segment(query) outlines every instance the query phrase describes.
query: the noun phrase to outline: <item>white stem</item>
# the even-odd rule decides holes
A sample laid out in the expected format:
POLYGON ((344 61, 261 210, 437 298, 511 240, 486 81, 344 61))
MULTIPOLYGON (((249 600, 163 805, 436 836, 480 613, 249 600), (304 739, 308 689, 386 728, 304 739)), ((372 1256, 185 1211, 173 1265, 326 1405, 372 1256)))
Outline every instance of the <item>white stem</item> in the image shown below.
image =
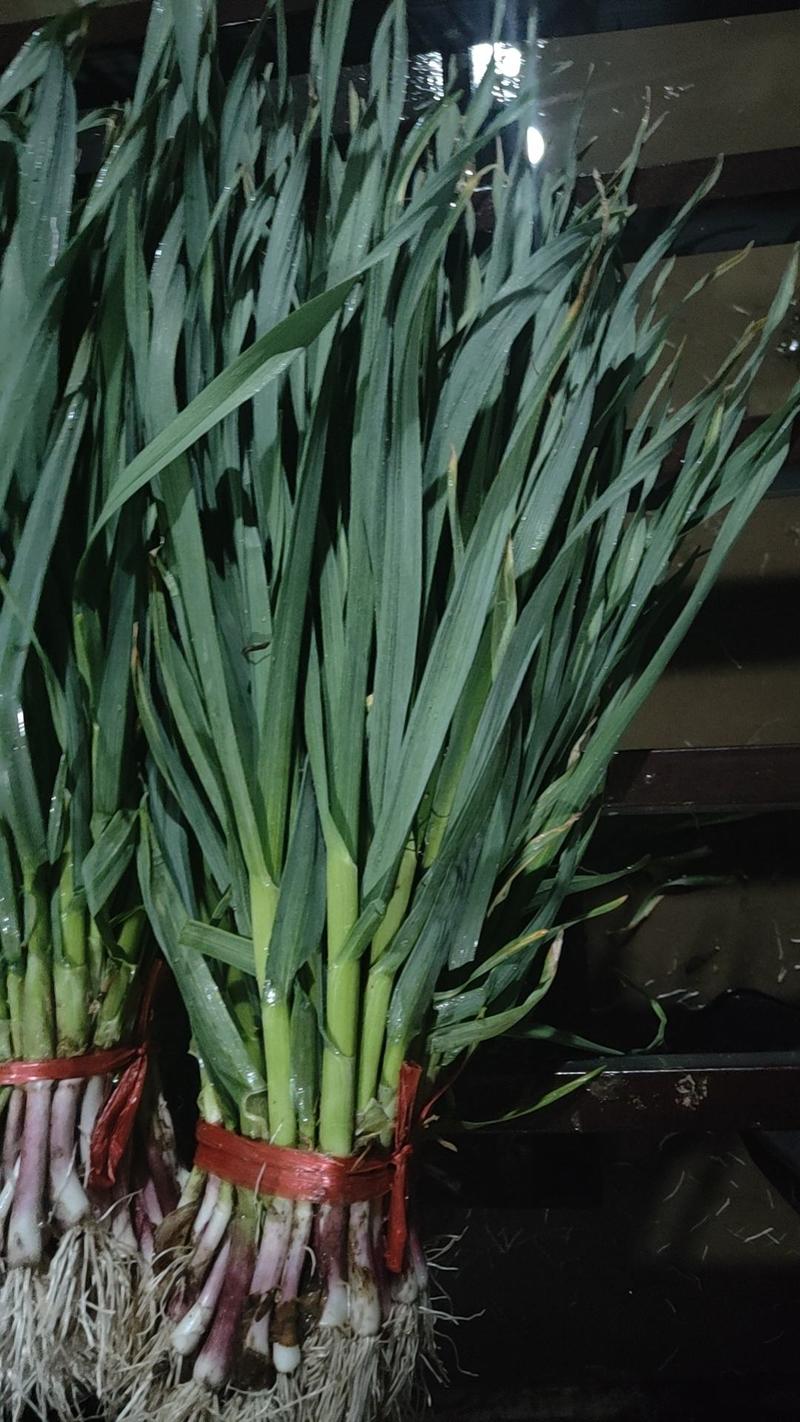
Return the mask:
POLYGON ((19 1170, 19 1159, 17 1159, 10 1173, 6 1175, 0 1196, 0 1232, 4 1228, 6 1219, 10 1211, 14 1198, 19 1170))
POLYGON ((199 1239, 209 1220, 217 1201, 220 1191, 221 1183, 219 1178, 213 1175, 207 1177, 201 1201, 193 1223, 192 1232, 194 1237, 199 1239))
POLYGON ((302 1354, 299 1344, 287 1345, 274 1341, 272 1348, 273 1362, 277 1373, 287 1375, 294 1373, 298 1368, 302 1360, 302 1354))
POLYGON ((249 1326, 246 1338, 246 1350, 262 1357, 268 1361, 270 1357, 270 1340, 269 1336, 270 1326, 271 1308, 267 1308, 261 1316, 253 1319, 249 1326))
POLYGON ((292 1205, 290 1201, 281 1197, 274 1197, 269 1204, 263 1224, 261 1241, 250 1288, 251 1295, 262 1295, 276 1288, 282 1276, 292 1225, 292 1205))
POLYGON ((418 1287, 421 1293, 427 1290, 429 1277, 428 1266, 418 1233, 412 1227, 409 1237, 409 1248, 411 1261, 418 1287))
POLYGON ((177 1154, 173 1124, 164 1095, 159 1091, 156 1101, 156 1105, 153 1122, 153 1127, 158 1143, 158 1148, 167 1171, 174 1179, 178 1178, 180 1171, 177 1154))
POLYGON ((226 1184, 220 1191, 210 1217, 202 1234, 196 1244, 189 1263, 189 1273, 196 1279, 203 1277, 227 1230, 232 1215, 233 1195, 231 1187, 226 1184))
POLYGON ((309 1237, 313 1220, 313 1205, 308 1201, 296 1201, 290 1239, 280 1283, 281 1301, 296 1299, 297 1295, 309 1237))
POLYGON ((381 1321, 380 1297, 376 1281, 372 1253, 370 1211, 369 1202, 361 1201, 350 1206, 349 1239, 350 1322, 354 1333, 360 1337, 374 1336, 380 1331, 381 1321))
POLYGON ((159 1201, 157 1192, 152 1179, 148 1179, 142 1190, 142 1200, 145 1211, 151 1225, 158 1226, 163 1220, 164 1216, 159 1201))
POLYGON ((419 1289, 413 1269, 409 1269, 403 1274, 395 1277, 392 1281, 391 1289, 392 1299, 399 1304, 413 1304, 419 1299, 419 1289))
POLYGON ((20 1164, 19 1154, 24 1112, 25 1097, 23 1088, 14 1087, 8 1102, 3 1138, 2 1155, 3 1187, 0 1193, 0 1239, 4 1236, 6 1222, 14 1200, 20 1164))
MULTIPOLYGON (((296 1201, 294 1209, 294 1215, 291 1234, 279 1290, 281 1306, 292 1305, 296 1302, 309 1237, 313 1220, 313 1207, 309 1201, 296 1201)), ((287 1374, 293 1373, 299 1367, 302 1357, 299 1343, 294 1340, 287 1342, 276 1341, 273 1345, 273 1362, 278 1373, 287 1374)))
POLYGON ((274 1296, 283 1272, 292 1225, 293 1208, 290 1201, 282 1197, 274 1197, 270 1200, 263 1222, 261 1240, 250 1286, 250 1296, 257 1299, 259 1312, 252 1320, 248 1328, 245 1343, 246 1350, 269 1362, 271 1358, 270 1326, 274 1296))
POLYGON ((58 1083, 53 1098, 51 1117, 49 1175, 50 1195, 53 1212, 60 1225, 65 1229, 77 1224, 90 1213, 89 1202, 75 1167, 76 1143, 76 1121, 83 1082, 77 1079, 68 1079, 58 1083))
POLYGON ((428 1268, 418 1236, 413 1229, 409 1232, 408 1265, 405 1273, 392 1281, 392 1297, 397 1303, 414 1304, 426 1290, 428 1281, 428 1268))
POLYGON ((384 1257, 386 1237, 385 1200, 380 1198, 370 1202, 370 1234, 373 1265, 379 1297, 382 1319, 388 1317, 391 1305, 391 1292, 389 1276, 384 1257))
POLYGON ((90 1148, 93 1129, 104 1099, 106 1078, 102 1076, 95 1076, 86 1081, 80 1112, 78 1127, 79 1156, 84 1186, 87 1182, 90 1165, 90 1148))
POLYGON ((131 1222, 129 1205, 128 1201, 118 1200, 109 1215, 112 1234, 126 1249, 138 1251, 138 1241, 131 1222))
POLYGON ((16 1087, 12 1089, 7 1108, 3 1140, 2 1161, 3 1172, 6 1179, 11 1178, 17 1165, 22 1131, 25 1101, 24 1088, 16 1087))
POLYGON ((174 1329, 172 1335, 172 1347, 182 1356, 187 1356, 197 1350, 211 1322, 224 1279, 231 1244, 226 1240, 211 1269, 198 1298, 174 1329))
POLYGON ((142 1258, 150 1264, 155 1256, 155 1237, 152 1226, 149 1220, 143 1214, 138 1232, 138 1246, 142 1258))
POLYGON ((348 1284, 340 1274, 330 1280, 326 1293, 325 1301, 320 1319, 320 1326, 342 1328, 347 1324, 350 1304, 348 1284))
POLYGON ((233 1224, 230 1235, 230 1246, 225 1279, 208 1335, 197 1357, 193 1370, 193 1379, 214 1391, 221 1389, 230 1376, 237 1342, 239 1338, 243 1311, 253 1270, 253 1240, 251 1231, 239 1217, 233 1224))
POLYGON ((183 1172, 184 1176, 177 1208, 182 1209, 188 1206, 198 1206, 194 1217, 196 1221, 197 1214, 201 1208, 208 1184, 208 1178, 195 1167, 189 1172, 183 1172))
POLYGON ((318 1218, 318 1229, 320 1265, 325 1296, 319 1326, 329 1328, 342 1328, 346 1327, 349 1311, 349 1291, 343 1272, 346 1222, 345 1207, 338 1205, 323 1204, 320 1208, 318 1218))
POLYGON ((49 1131, 51 1082, 30 1082, 25 1088, 26 1102, 20 1157, 20 1167, 10 1220, 7 1259, 10 1267, 39 1264, 42 1249, 43 1201, 47 1172, 48 1139, 49 1131))

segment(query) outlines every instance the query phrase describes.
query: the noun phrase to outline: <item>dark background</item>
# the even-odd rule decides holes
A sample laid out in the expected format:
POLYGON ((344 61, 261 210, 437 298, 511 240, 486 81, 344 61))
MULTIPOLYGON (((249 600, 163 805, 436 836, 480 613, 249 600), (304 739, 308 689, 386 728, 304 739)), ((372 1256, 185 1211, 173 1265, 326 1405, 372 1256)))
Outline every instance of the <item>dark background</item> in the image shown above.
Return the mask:
MULTIPOLYGON (((718 1417, 793 1422, 800 1414, 800 1372, 795 1341, 800 1313, 800 1220, 796 1209, 799 1151, 794 1133, 637 1129, 585 1135, 543 1130, 456 1137, 457 1154, 433 1146, 427 1153, 423 1193, 425 1228, 444 1247, 433 1276, 442 1311, 461 1320, 443 1327, 442 1355, 452 1386, 436 1395, 439 1422, 470 1418, 682 1422, 718 1417)), ((800 230, 800 12, 795 4, 744 0, 543 0, 538 9, 545 162, 557 163, 579 102, 585 101, 584 138, 598 137, 584 165, 608 172, 626 151, 650 86, 654 113, 667 118, 644 158, 630 256, 657 231, 722 149, 729 155, 721 183, 687 230, 669 289, 675 294, 728 252, 754 241, 753 255, 697 303, 688 329, 683 393, 698 385, 750 316, 763 312, 800 230)), ((800 1051, 800 908, 798 812, 790 810, 722 824, 684 815, 678 824, 608 817, 595 850, 598 863, 622 865, 641 856, 703 852, 686 869, 716 882, 668 891, 635 933, 625 932, 626 912, 572 939, 552 1005, 553 1019, 602 1041, 635 1049, 653 1034, 652 997, 669 1012, 667 1050, 800 1051)), ((629 748, 800 743, 799 474, 792 459, 734 551, 715 594, 626 740, 629 748)), ((80 92, 85 108, 125 100, 135 76, 146 4, 127 3, 96 14, 80 92)), ((413 47, 469 78, 492 8, 479 0, 409 0, 413 47)), ((754 420, 774 410, 799 372, 800 319, 794 317, 768 359, 750 410, 754 420)), ((48 0, 0 0, 0 64, 6 63, 48 0)), ((382 4, 360 0, 347 57, 358 85, 382 4)), ((254 0, 218 0, 226 54, 233 57, 260 5, 254 0)), ((530 1052, 504 1059, 508 1098, 495 1102, 498 1113, 529 1094, 539 1067, 530 1052)), ((299 77, 307 61, 309 3, 290 0, 292 63, 299 77)), ((524 32, 530 6, 510 4, 503 40, 509 45, 524 32)), ((457 1106, 467 1116, 479 1102, 481 1083, 466 1077, 458 1087, 457 1106)), ((634 904, 660 891, 654 876, 630 884, 634 904)), ((432 66, 420 61, 413 76, 423 92, 432 66)), ((94 161, 90 135, 81 163, 88 177, 94 161)))

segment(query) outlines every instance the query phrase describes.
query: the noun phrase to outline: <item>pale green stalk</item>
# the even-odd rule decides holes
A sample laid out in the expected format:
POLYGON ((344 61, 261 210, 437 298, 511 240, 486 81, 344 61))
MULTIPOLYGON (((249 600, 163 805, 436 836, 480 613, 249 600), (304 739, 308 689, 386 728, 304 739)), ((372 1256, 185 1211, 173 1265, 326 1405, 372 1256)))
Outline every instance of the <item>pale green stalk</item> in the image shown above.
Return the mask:
MULTIPOLYGON (((10 1014, 7 991, 7 974, 4 966, 0 965, 0 1060, 9 1060, 14 1054, 10 1014)), ((3 1104, 7 1098, 3 1097, 3 1104)), ((2 1108, 0 1108, 0 1116, 2 1113, 2 1108)))
POLYGON ((7 995, 11 1036, 14 1057, 21 1057, 23 1053, 23 1032, 22 1028, 23 1014, 23 996, 24 972, 21 966, 10 965, 7 981, 7 995))
POLYGON ((57 902, 59 922, 59 944, 53 960, 53 983, 55 999, 58 1042, 57 1047, 58 1055, 78 1055, 86 1050, 90 1029, 88 1008, 89 996, 89 978, 86 957, 86 910, 79 904, 75 904, 72 857, 69 852, 65 858, 57 893, 57 902))
MULTIPOLYGON (((120 958, 106 961, 102 994, 97 1015, 94 1033, 95 1045, 102 1048, 111 1047, 124 1040, 131 1029, 130 1014, 130 995, 133 984, 142 971, 140 963, 140 946, 146 927, 146 919, 143 911, 138 910, 128 916, 120 927, 117 937, 120 958)), ((141 982, 142 991, 145 985, 141 982)))
POLYGON ((373 940, 370 955, 370 967, 365 990, 361 1034, 357 1106, 359 1113, 364 1112, 372 1099, 376 1097, 386 1029, 387 1016, 395 975, 380 970, 380 960, 403 922, 412 892, 417 866, 416 848, 412 838, 407 845, 402 858, 396 885, 384 919, 373 940))
POLYGON ((324 1044, 323 1053, 319 1138, 320 1149, 326 1153, 343 1156, 351 1152, 353 1141, 360 998, 360 962, 342 960, 341 951, 358 916, 359 906, 358 869, 339 838, 328 850, 326 874, 327 882, 327 974, 326 1019, 329 1038, 324 1044))
POLYGON ((22 1053, 27 1060, 46 1059, 53 1055, 55 1043, 53 989, 51 953, 52 948, 48 900, 37 878, 29 879, 25 885, 26 963, 22 995, 22 1053))
POLYGON ((278 893, 271 881, 253 877, 250 886, 251 917, 255 955, 256 977, 261 995, 261 1018, 267 1077, 269 1135, 274 1144, 285 1146, 294 1146, 296 1135, 295 1113, 292 1086, 290 1016, 288 1003, 276 991, 269 979, 269 946, 275 921, 278 893))

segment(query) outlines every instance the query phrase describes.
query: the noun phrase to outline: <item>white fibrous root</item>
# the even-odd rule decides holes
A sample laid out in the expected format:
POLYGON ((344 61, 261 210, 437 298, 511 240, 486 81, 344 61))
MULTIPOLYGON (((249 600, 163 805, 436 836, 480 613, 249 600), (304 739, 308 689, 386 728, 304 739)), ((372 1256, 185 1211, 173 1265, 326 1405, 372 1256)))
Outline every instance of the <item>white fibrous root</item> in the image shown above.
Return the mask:
POLYGON ((107 1076, 54 1082, 36 1081, 10 1089, 5 1104, 0 1165, 0 1318, 0 1417, 16 1422, 30 1410, 64 1419, 80 1418, 86 1397, 104 1401, 115 1394, 136 1350, 131 1329, 156 1231, 178 1202, 177 1170, 168 1113, 160 1097, 148 1102, 148 1116, 158 1127, 150 1132, 137 1125, 137 1140, 126 1151, 116 1183, 110 1190, 93 1188, 89 1181, 91 1132, 111 1085, 107 1076))
POLYGON ((365 1202, 349 1206, 260 1198, 208 1176, 198 1191, 196 1176, 177 1209, 158 1231, 156 1269, 139 1302, 138 1334, 143 1347, 131 1370, 127 1391, 119 1395, 115 1415, 119 1422, 138 1422, 145 1416, 159 1422, 279 1422, 404 1422, 423 1413, 428 1402, 427 1380, 437 1371, 434 1320, 440 1312, 431 1308, 427 1266, 417 1237, 410 1235, 404 1273, 392 1277, 384 1266, 384 1201, 365 1202))

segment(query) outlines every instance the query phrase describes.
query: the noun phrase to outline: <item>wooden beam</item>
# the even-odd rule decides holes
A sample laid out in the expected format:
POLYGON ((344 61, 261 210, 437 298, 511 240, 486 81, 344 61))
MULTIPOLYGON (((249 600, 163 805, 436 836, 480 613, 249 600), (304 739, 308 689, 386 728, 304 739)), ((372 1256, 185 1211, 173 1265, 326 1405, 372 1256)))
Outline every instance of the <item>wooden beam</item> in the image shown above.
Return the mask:
MULTIPOLYGON (((796 8, 796 0, 573 0, 566 4, 561 0, 535 0, 538 32, 545 37, 561 37, 614 32, 636 29, 660 28, 678 24, 694 23, 789 11, 796 8)), ((534 0, 522 0, 520 11, 533 9, 534 0)))
MULTIPOLYGON (((796 7, 796 0, 581 0, 565 6, 564 0, 536 0, 538 35, 546 38, 621 31, 789 11, 796 7)), ((407 0, 409 19, 430 44, 430 37, 447 29, 457 31, 463 44, 477 43, 489 37, 492 7, 488 0, 407 0)), ((142 37, 149 7, 145 0, 128 0, 128 3, 99 10, 92 17, 91 44, 108 44, 142 37), (116 24, 108 18, 112 12, 119 18, 116 24)), ((216 0, 220 25, 254 23, 263 14, 264 0, 216 0)), ((390 0, 357 0, 353 8, 353 28, 375 28, 390 0)), ((0 32, 26 37, 40 20, 13 21, 0 18, 0 32)), ((316 0, 285 0, 287 16, 309 16, 315 8, 316 0)), ((518 0, 514 29, 522 38, 534 0, 518 0)), ((42 16, 47 15, 47 0, 41 0, 42 16)), ((434 38, 431 48, 440 42, 434 38)))
MULTIPOLYGON (((721 173, 708 201, 800 191, 800 146, 755 152, 727 154, 721 173)), ((681 205, 694 193, 713 165, 713 159, 682 160, 664 165, 642 166, 637 170, 632 186, 632 197, 637 206, 646 208, 661 207, 673 208, 681 205)), ((588 196, 595 192, 592 179, 582 179, 581 184, 588 196)))
MULTIPOLYGON (((569 37, 718 19, 794 10, 796 0, 582 0, 566 5, 563 0, 536 0, 537 31, 541 38, 569 37)), ((489 38, 493 6, 490 0, 406 0, 412 46, 419 50, 467 48, 489 38)), ((146 0, 127 0, 127 3, 95 9, 90 14, 89 46, 97 48, 141 43, 150 7, 146 0)), ((363 60, 389 0, 355 0, 349 43, 351 63, 356 52, 363 60)), ((32 31, 46 18, 47 0, 42 0, 42 19, 18 21, 0 19, 0 66, 5 66, 32 31)), ((223 27, 253 24, 263 15, 264 0, 217 0, 218 23, 223 27)), ((509 40, 523 40, 534 0, 517 0, 517 6, 510 6, 504 32, 509 40)), ((285 0, 287 17, 308 31, 317 0, 285 0)))
MULTIPOLYGON (((748 199, 790 193, 800 193, 800 146, 758 152, 727 154, 718 181, 697 212, 701 214, 708 211, 715 202, 748 199)), ((713 166, 714 159, 710 158, 639 167, 632 183, 631 196, 640 211, 656 209, 666 209, 665 223, 671 211, 681 206, 694 194, 713 166)), ((481 230, 490 231, 493 224, 493 209, 489 189, 477 191, 475 198, 476 213, 481 230)), ((575 194, 582 203, 596 194, 594 178, 586 176, 578 178, 575 194)))
POLYGON ((602 1066, 602 1073, 548 1108, 483 1128, 490 1132, 578 1134, 616 1133, 645 1130, 661 1133, 668 1131, 800 1130, 800 1052, 764 1053, 645 1056, 633 1056, 563 1063, 546 1076, 531 1062, 513 1078, 477 1077, 458 1091, 461 1110, 480 1119, 484 1092, 487 1113, 496 1112, 499 1101, 507 1110, 520 1100, 520 1083, 524 1080, 527 1099, 536 1099, 530 1083, 532 1072, 544 1091, 578 1082, 590 1071, 602 1066))
MULTIPOLYGON (((714 19, 718 6, 643 0, 626 6, 617 0, 590 0, 569 8, 560 1, 540 6, 540 34, 566 33, 564 16, 567 10, 583 24, 583 30, 569 29, 569 33, 630 28, 634 23, 646 26, 671 20, 714 19)), ((800 192, 800 146, 763 151, 730 154, 708 203, 800 192)), ((412 49, 467 47, 486 35, 492 6, 484 0, 408 0, 412 49)), ((678 207, 694 192, 711 165, 711 157, 642 167, 634 179, 633 196, 640 211, 678 207)), ((123 4, 87 10, 89 52, 118 49, 127 52, 123 73, 130 72, 143 38, 149 12, 146 0, 130 0, 123 4)), ((307 68, 311 17, 315 0, 285 0, 289 20, 290 66, 299 74, 307 68)), ((384 0, 357 0, 353 10, 352 37, 347 62, 362 62, 368 58, 371 42, 385 6, 384 0)), ((263 13, 263 0, 216 0, 221 29, 246 28, 263 13)), ((10 62, 35 25, 30 22, 0 24, 0 69, 10 62)), ((731 6, 732 0, 724 0, 724 15, 761 13, 762 7, 752 2, 731 6)), ((492 224, 491 207, 487 196, 483 199, 479 215, 483 225, 492 224)), ((591 178, 579 180, 579 196, 594 192, 591 178)), ((795 8, 770 1, 770 10, 795 8)), ((520 0, 519 16, 527 10, 527 0, 520 0)))
POLYGON ((800 807, 800 745, 747 745, 743 746, 639 750, 620 751, 613 759, 607 777, 604 804, 606 814, 698 813, 777 810, 800 807))
MULTIPOLYGON (((148 0, 128 0, 128 3, 91 9, 87 11, 88 31, 88 49, 117 48, 142 45, 150 10, 148 0)), ((27 38, 44 23, 44 16, 41 20, 0 21, 0 68, 5 67, 14 57, 27 38)), ((264 0, 218 0, 219 23, 224 26, 251 24, 263 13, 264 0)), ((302 14, 309 9, 308 0, 285 0, 287 14, 302 14)))

